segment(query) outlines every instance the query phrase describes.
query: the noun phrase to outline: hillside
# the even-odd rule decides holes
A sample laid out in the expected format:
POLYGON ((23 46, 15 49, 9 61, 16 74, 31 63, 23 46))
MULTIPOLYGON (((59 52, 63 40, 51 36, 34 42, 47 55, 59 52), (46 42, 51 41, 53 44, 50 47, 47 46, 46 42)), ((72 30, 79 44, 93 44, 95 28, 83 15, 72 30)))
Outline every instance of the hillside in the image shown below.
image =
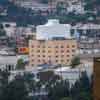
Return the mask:
POLYGON ((63 23, 69 23, 73 24, 80 22, 84 23, 88 23, 90 21, 94 22, 92 23, 96 23, 100 22, 100 0, 82 0, 81 2, 77 0, 69 0, 66 2, 72 2, 72 4, 68 3, 60 2, 57 1, 59 0, 52 1, 54 0, 27 0, 0 0, 0 21, 12 21, 17 23, 17 25, 23 25, 32 24, 36 25, 40 24, 44 24, 48 18, 54 18, 61 19, 59 20, 63 23), (79 8, 77 7, 82 7, 79 9, 84 9, 83 13, 78 12, 79 8), (52 8, 52 6, 54 2, 58 2, 57 5, 53 5, 56 7, 52 8), (23 5, 25 3, 24 7, 19 4, 18 6, 16 2, 18 2, 22 4, 23 5), (68 8, 69 10, 73 7, 75 7, 72 11, 68 12, 68 8), (37 5, 41 3, 42 4, 40 8, 40 5, 35 7, 34 4, 36 4, 37 5), (49 3, 47 2, 51 2, 51 4, 49 3), (33 6, 32 4, 33 2, 33 6), (34 10, 33 8, 34 6, 34 10), (46 5, 43 5, 44 4, 46 5))

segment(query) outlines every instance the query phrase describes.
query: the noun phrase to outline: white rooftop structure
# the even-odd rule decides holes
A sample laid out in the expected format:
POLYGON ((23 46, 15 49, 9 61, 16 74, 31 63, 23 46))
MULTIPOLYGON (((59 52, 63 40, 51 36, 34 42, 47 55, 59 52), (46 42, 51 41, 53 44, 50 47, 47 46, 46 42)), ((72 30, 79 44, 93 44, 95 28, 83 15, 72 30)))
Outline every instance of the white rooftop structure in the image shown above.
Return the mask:
POLYGON ((41 40, 46 40, 51 39, 55 37, 62 37, 67 38, 71 38, 70 32, 71 28, 72 27, 68 24, 61 24, 60 25, 59 20, 55 19, 52 19, 48 20, 48 21, 45 25, 41 25, 37 26, 36 31, 36 39, 41 40))
POLYGON ((62 75, 63 80, 64 79, 68 79, 71 84, 75 83, 77 79, 78 80, 82 71, 83 73, 85 71, 87 73, 88 77, 92 77, 91 76, 93 73, 93 64, 88 62, 83 62, 85 63, 83 67, 83 65, 79 66, 76 67, 78 68, 75 68, 71 69, 70 66, 66 67, 58 68, 54 70, 55 74, 60 75, 62 75))

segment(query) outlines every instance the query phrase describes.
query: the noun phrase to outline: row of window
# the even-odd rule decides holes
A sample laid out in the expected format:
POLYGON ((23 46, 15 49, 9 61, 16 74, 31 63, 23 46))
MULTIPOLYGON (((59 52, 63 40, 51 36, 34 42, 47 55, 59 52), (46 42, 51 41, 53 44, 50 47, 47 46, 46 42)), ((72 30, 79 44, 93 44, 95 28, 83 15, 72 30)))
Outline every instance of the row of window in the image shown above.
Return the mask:
MULTIPOLYGON (((71 50, 64 51, 66 50, 64 50, 58 51, 58 50, 54 52, 56 53, 61 52, 62 53, 67 52, 68 54, 71 50)), ((41 52, 45 53, 46 52, 51 53, 53 51, 48 50, 50 51, 46 51, 44 50, 41 52)), ((35 51, 38 53, 39 53, 42 51, 40 50, 35 51)), ((75 52, 75 49, 72 49, 72 52, 75 52)), ((34 52, 34 50, 31 51, 34 52)))
MULTIPOLYGON (((36 60, 38 63, 47 63, 45 62, 51 63, 53 61, 48 61, 42 60, 38 59, 40 60, 36 60)), ((62 62, 69 62, 71 60, 68 59, 66 60, 55 60, 56 63, 60 62, 64 63, 62 62)), ((33 63, 35 60, 33 59, 32 60, 33 63)))
MULTIPOLYGON (((69 55, 58 55, 60 56, 57 55, 55 56, 56 58, 61 57, 66 57, 64 56, 69 57, 71 56, 69 55)), ((46 55, 42 55, 42 56, 41 55, 37 55, 37 57, 41 57, 46 57, 46 55)), ((32 57, 34 57, 33 53, 31 56, 32 57)), ((51 56, 49 56, 47 57, 51 58, 51 56)), ((74 56, 73 54, 72 57, 74 56)))
MULTIPOLYGON (((65 48, 65 46, 63 45, 59 46, 55 46, 56 49, 57 48, 65 48)), ((55 47, 48 46, 49 47, 45 46, 42 46, 42 48, 54 48, 55 47)), ((73 45, 70 47, 74 48, 77 46, 73 45)), ((33 48, 37 47, 33 45, 32 44, 32 48, 33 48)), ((67 48, 70 48, 69 44, 68 46, 67 44, 67 48)), ((41 48, 41 46, 37 46, 38 47, 36 48, 41 48)))
MULTIPOLYGON (((66 63, 64 64, 70 63, 70 62, 69 58, 68 60, 64 61, 66 60, 55 60, 55 62, 53 62, 54 63, 58 63, 56 64, 62 63, 66 63)), ((42 64, 49 63, 50 64, 51 63, 52 64, 52 62, 49 61, 47 63, 44 59, 43 61, 39 60, 38 60, 37 64, 42 64)), ((33 59, 31 64, 32 66, 36 65, 34 62, 34 61, 33 59)))

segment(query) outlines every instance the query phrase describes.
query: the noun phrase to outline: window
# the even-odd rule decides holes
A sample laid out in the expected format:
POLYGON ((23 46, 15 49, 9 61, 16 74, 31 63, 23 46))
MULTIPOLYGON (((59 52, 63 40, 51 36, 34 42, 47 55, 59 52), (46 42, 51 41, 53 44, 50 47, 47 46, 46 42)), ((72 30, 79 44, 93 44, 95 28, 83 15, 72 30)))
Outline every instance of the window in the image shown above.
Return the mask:
POLYGON ((38 60, 39 63, 41 60, 38 60))
POLYGON ((42 56, 45 57, 45 55, 42 56))
POLYGON ((45 48, 45 46, 42 47, 45 48))
POLYGON ((64 53, 64 50, 61 50, 61 53, 64 53))
POLYGON ((40 57, 40 55, 37 56, 40 57))
POLYGON ((61 48, 64 48, 64 46, 61 46, 61 48))
POLYGON ((44 50, 41 52, 45 53, 45 50, 44 50))
POLYGON ((74 48, 72 51, 73 52, 75 52, 74 48))
POLYGON ((58 48, 58 46, 55 46, 55 48, 58 48))
POLYGON ((67 55, 68 58, 70 55, 67 55))
POLYGON ((55 61, 58 62, 58 60, 55 61))
POLYGON ((31 65, 34 66, 34 64, 31 65))
POLYGON ((61 57, 64 57, 64 55, 61 55, 61 57))
POLYGON ((67 48, 69 48, 69 45, 67 45, 67 48))
POLYGON ((36 51, 39 52, 40 52, 40 50, 36 51))
POLYGON ((39 44, 37 47, 40 48, 39 44))
POLYGON ((57 58, 58 58, 58 56, 54 56, 57 58))
POLYGON ((32 48, 34 48, 34 45, 32 45, 32 48))
POLYGON ((61 62, 64 62, 64 60, 61 60, 61 62))
POLYGON ((67 53, 71 51, 67 50, 67 53))
POLYGON ((34 59, 32 59, 32 62, 34 62, 34 59))
POLYGON ((74 56, 73 54, 72 57, 74 56))
POLYGON ((50 49, 48 52, 49 53, 51 53, 50 49))
POLYGON ((50 58, 51 58, 51 56, 47 56, 50 58))
POLYGON ((51 48, 49 45, 48 48, 51 48))
POLYGON ((33 53, 31 56, 34 57, 33 53))
POLYGON ((55 52, 58 53, 58 51, 55 52))
POLYGON ((75 45, 72 45, 72 48, 75 48, 75 45))

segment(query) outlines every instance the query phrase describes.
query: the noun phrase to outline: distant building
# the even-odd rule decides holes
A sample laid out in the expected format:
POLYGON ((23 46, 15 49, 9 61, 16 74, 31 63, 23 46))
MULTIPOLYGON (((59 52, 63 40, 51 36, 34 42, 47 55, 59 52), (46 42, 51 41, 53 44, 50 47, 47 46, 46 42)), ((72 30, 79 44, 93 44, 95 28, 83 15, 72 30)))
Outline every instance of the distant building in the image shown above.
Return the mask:
POLYGON ((40 2, 43 0, 9 0, 12 1, 17 5, 25 8, 29 8, 36 11, 41 10, 42 12, 47 11, 48 12, 52 12, 50 11, 55 12, 57 9, 56 8, 59 3, 64 4, 62 5, 65 10, 65 12, 73 12, 74 11, 78 14, 79 13, 83 14, 84 13, 84 9, 83 2, 80 0, 50 0, 46 3, 40 2))
MULTIPOLYGON (((78 42, 78 48, 80 49, 80 53, 83 57, 84 56, 88 55, 89 59, 91 55, 92 57, 94 54, 97 58, 97 56, 100 52, 100 25, 98 24, 94 24, 90 23, 84 24, 80 23, 78 24, 74 26, 73 25, 71 29, 75 32, 74 33, 75 36, 73 37, 76 37, 78 42)), ((92 58, 93 60, 93 57, 92 58)))
POLYGON ((100 100, 100 57, 96 58, 94 58, 94 71, 93 76, 94 74, 94 78, 93 81, 94 79, 93 86, 93 90, 94 96, 93 100, 100 100))
POLYGON ((29 45, 29 60, 30 66, 35 66, 44 64, 59 65, 57 64, 65 65, 69 65, 71 61, 71 60, 76 54, 77 47, 77 43, 76 40, 72 39, 59 40, 59 39, 57 40, 30 40, 29 45))
POLYGON ((3 23, 4 30, 5 30, 8 37, 11 37, 15 35, 16 25, 16 23, 12 22, 3 22, 2 25, 3 23))
POLYGON ((5 53, 3 51, 3 55, 1 55, 0 56, 0 68, 1 70, 5 70, 5 69, 9 71, 17 69, 16 68, 17 60, 18 60, 17 56, 11 56, 7 55, 9 54, 5 55, 4 54, 7 54, 5 53))

